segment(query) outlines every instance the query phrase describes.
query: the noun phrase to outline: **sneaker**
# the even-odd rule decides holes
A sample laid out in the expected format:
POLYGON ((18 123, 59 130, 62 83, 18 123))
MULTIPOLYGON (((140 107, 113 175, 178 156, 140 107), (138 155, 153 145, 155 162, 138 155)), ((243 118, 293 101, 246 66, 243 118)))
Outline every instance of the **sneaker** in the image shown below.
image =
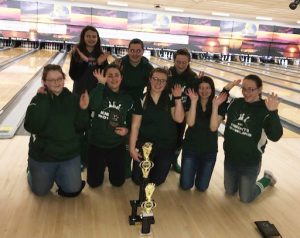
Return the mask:
POLYGON ((267 170, 265 170, 264 173, 264 177, 270 179, 270 186, 274 186, 276 184, 277 180, 274 176, 272 172, 267 170))
POLYGON ((181 166, 176 162, 172 164, 172 168, 176 173, 180 174, 181 172, 181 166))

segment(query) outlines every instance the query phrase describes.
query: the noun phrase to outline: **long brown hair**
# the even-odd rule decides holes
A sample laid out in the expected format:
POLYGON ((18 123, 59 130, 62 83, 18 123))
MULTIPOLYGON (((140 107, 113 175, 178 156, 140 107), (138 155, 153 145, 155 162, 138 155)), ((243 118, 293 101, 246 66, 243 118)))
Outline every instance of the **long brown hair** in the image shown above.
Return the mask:
POLYGON ((86 32, 90 30, 91 31, 96 32, 97 36, 97 42, 95 46, 94 50, 96 54, 97 55, 101 55, 103 52, 101 46, 101 40, 98 32, 96 28, 92 26, 88 25, 83 28, 80 35, 80 39, 78 47, 82 52, 86 52, 87 51, 86 46, 86 44, 84 40, 84 35, 85 37, 86 32))

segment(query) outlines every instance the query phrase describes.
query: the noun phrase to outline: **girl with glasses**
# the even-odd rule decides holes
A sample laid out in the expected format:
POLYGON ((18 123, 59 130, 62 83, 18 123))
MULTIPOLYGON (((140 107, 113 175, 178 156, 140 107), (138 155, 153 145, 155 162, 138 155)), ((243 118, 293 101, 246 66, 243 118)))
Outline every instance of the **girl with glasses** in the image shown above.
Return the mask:
MULTIPOLYGON (((283 134, 283 130, 278 113, 279 100, 276 94, 272 93, 263 100, 261 96, 263 84, 261 79, 256 75, 248 75, 243 79, 242 86, 242 91, 243 97, 234 99, 229 105, 227 113, 227 118, 224 137, 224 144, 223 146, 225 154, 224 169, 224 184, 226 193, 230 195, 234 195, 238 192, 241 201, 247 203, 251 202, 264 191, 265 188, 276 183, 276 179, 270 171, 265 171, 263 177, 256 181, 261 169, 262 155, 264 152, 268 139, 272 141, 278 141, 283 134)), ((216 118, 216 113, 217 109, 221 103, 221 98, 218 98, 213 101, 213 114, 216 118)))
POLYGON ((89 97, 86 90, 79 98, 73 95, 67 88, 64 88, 64 83, 65 75, 59 65, 52 65, 50 64, 44 67, 42 78, 43 86, 38 89, 37 94, 32 100, 26 111, 24 127, 31 135, 29 144, 28 175, 28 183, 33 193, 39 196, 43 196, 49 193, 54 183, 58 185, 58 194, 62 196, 73 197, 78 195, 84 187, 85 182, 81 180, 80 157, 80 132, 89 127, 89 115, 88 111, 89 97))
POLYGON ((133 159, 133 166, 132 179, 136 184, 140 184, 141 174, 141 170, 139 167, 139 163, 143 155, 135 149, 138 148, 137 144, 141 144, 144 142, 153 142, 154 154, 151 159, 154 163, 154 167, 150 170, 149 180, 157 185, 163 184, 168 174, 174 152, 176 141, 176 122, 182 122, 184 118, 184 113, 181 98, 181 88, 178 84, 172 88, 173 100, 169 97, 169 91, 167 87, 168 74, 169 74, 168 70, 161 68, 155 68, 150 74, 148 89, 144 97, 137 104, 134 110, 132 120, 132 124, 129 142, 130 153, 133 159))

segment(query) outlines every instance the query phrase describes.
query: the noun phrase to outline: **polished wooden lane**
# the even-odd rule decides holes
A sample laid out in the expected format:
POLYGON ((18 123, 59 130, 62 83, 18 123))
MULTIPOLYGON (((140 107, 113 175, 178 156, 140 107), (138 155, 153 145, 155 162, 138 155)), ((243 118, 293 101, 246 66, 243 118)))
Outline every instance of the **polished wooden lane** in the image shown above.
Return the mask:
POLYGON ((0 51, 0 64, 4 62, 5 61, 18 56, 23 54, 30 50, 31 49, 23 48, 10 48, 10 49, 2 51, 0 51))
MULTIPOLYGON (((286 87, 290 87, 292 85, 292 88, 294 88, 294 84, 299 85, 300 83, 300 79, 299 74, 292 74, 286 75, 288 74, 282 74, 286 72, 277 71, 273 69, 269 69, 269 70, 263 68, 257 67, 251 67, 247 64, 236 64, 231 62, 229 63, 222 62, 218 63, 214 62, 209 62, 211 63, 223 65, 225 70, 232 69, 237 69, 237 71, 241 74, 251 74, 255 73, 265 79, 266 77, 266 82, 275 83, 282 81, 283 82, 289 82, 292 84, 291 85, 287 84, 286 87)), ((201 61, 193 61, 196 62, 203 62, 201 61)), ((208 61, 203 61, 206 62, 208 61)))
MULTIPOLYGON (((262 76, 262 78, 264 82, 263 91, 266 92, 274 92, 279 93, 280 91, 280 97, 288 101, 298 104, 300 104, 299 98, 300 92, 299 94, 300 85, 294 84, 289 82, 285 82, 283 81, 277 82, 277 86, 270 84, 270 78, 266 76, 262 76), (290 90, 291 88, 294 89, 298 90, 297 92, 290 90), (284 87, 288 87, 288 89, 286 88, 284 87)), ((218 65, 214 64, 212 68, 212 63, 205 62, 205 63, 201 62, 201 64, 191 63, 192 68, 201 67, 205 67, 213 69, 216 71, 220 71, 219 73, 227 72, 226 73, 226 74, 228 78, 226 79, 233 79, 242 78, 247 75, 250 73, 248 72, 244 72, 241 70, 234 69, 227 66, 224 66, 226 67, 226 71, 224 71, 224 67, 223 65, 218 65), (238 74, 240 75, 235 75, 238 74)))
POLYGON ((273 65, 275 66, 270 66, 269 64, 265 64, 249 63, 251 64, 247 63, 237 62, 232 61, 230 62, 220 62, 225 65, 241 66, 245 67, 249 69, 256 69, 260 70, 260 72, 275 74, 277 76, 287 75, 288 76, 299 78, 300 71, 296 72, 297 71, 291 71, 286 68, 279 66, 273 65))
POLYGON ((45 50, 41 50, 29 55, 28 56, 12 65, 0 72, 0 92, 1 90, 0 99, 0 109, 4 107, 14 96, 31 78, 55 53, 50 51, 45 50))
POLYGON ((293 91, 298 90, 297 94, 298 93, 300 93, 300 77, 290 76, 277 74, 276 76, 273 72, 265 72, 261 70, 253 69, 250 70, 252 71, 248 71, 247 67, 242 65, 236 66, 238 65, 233 65, 224 64, 208 61, 193 61, 193 63, 204 65, 210 67, 219 69, 227 72, 236 74, 240 76, 241 77, 243 77, 250 74, 256 74, 262 78, 265 84, 268 84, 273 85, 276 87, 285 88, 285 89, 293 91))
MULTIPOLYGON (((228 238, 257 238, 261 237, 253 222, 257 220, 268 220, 276 225, 283 237, 297 238, 300 231, 299 223, 300 205, 300 199, 299 195, 300 185, 299 179, 300 161, 298 150, 300 143, 300 139, 283 138, 277 143, 269 143, 264 156, 262 170, 267 169, 272 170, 278 179, 278 183, 273 188, 269 188, 256 200, 250 204, 244 204, 238 201, 238 197, 229 197, 224 194, 223 181, 223 163, 222 141, 220 137, 218 158, 209 188, 205 194, 194 190, 184 191, 178 188, 179 175, 171 171, 166 182, 155 190, 153 197, 158 204, 154 211, 155 223, 152 227, 152 237, 163 238, 228 238)), ((17 136, 12 139, 0 140, 0 184, 1 188, 0 199, 0 238, 54 238, 58 237, 71 238, 93 237, 118 238, 139 238, 140 225, 128 226, 128 216, 131 212, 129 200, 138 198, 138 188, 129 179, 121 188, 116 188, 109 185, 107 174, 103 186, 94 190, 87 186, 79 197, 71 199, 58 197, 55 192, 56 187, 52 188, 52 193, 42 198, 37 197, 30 192, 26 180, 27 152, 27 145, 29 138, 25 136, 17 136)), ((85 180, 86 174, 82 173, 85 180)))

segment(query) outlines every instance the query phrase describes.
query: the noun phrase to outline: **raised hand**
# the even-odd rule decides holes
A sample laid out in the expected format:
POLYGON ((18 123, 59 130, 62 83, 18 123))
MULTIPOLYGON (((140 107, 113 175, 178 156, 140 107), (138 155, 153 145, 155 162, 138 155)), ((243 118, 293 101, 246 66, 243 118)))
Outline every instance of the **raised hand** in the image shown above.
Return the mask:
POLYGON ((121 136, 123 136, 127 135, 128 131, 129 130, 125 127, 116 127, 115 129, 115 133, 121 136))
POLYGON ((46 95, 48 91, 46 86, 43 86, 41 87, 37 90, 38 95, 39 94, 45 94, 46 95))
POLYGON ((178 97, 182 96, 182 89, 180 85, 179 84, 175 84, 173 88, 171 89, 173 97, 178 97))
POLYGON ((104 84, 105 84, 107 80, 105 76, 104 78, 103 72, 102 70, 102 73, 100 69, 96 69, 93 71, 93 75, 95 76, 99 83, 104 84))
POLYGON ((107 58, 109 55, 109 53, 104 53, 100 55, 97 59, 97 64, 100 65, 104 63, 107 59, 107 58))
POLYGON ((213 103, 213 107, 219 107, 225 100, 226 102, 227 96, 227 94, 226 93, 222 93, 217 96, 215 96, 212 102, 213 103))
POLYGON ((205 74, 205 72, 203 71, 199 71, 198 77, 199 79, 203 77, 205 74))
POLYGON ((277 95, 278 94, 276 94, 272 92, 273 93, 269 94, 265 100, 265 104, 268 110, 270 111, 274 111, 278 109, 278 106, 280 102, 279 103, 279 99, 277 95))
POLYGON ((82 53, 77 46, 76 49, 75 49, 80 57, 83 61, 88 62, 89 60, 89 58, 82 53))
POLYGON ((192 101, 198 101, 199 97, 198 93, 193 90, 194 89, 188 88, 185 93, 190 99, 192 101))
POLYGON ((72 48, 72 52, 73 54, 77 51, 78 45, 73 45, 72 48))
POLYGON ((81 95, 79 103, 80 108, 84 110, 88 108, 89 102, 89 96, 87 91, 86 89, 82 95, 81 95))
POLYGON ((230 81, 227 85, 226 84, 224 88, 229 91, 230 90, 235 86, 239 85, 240 84, 242 80, 240 79, 236 80, 235 80, 231 82, 230 81))

